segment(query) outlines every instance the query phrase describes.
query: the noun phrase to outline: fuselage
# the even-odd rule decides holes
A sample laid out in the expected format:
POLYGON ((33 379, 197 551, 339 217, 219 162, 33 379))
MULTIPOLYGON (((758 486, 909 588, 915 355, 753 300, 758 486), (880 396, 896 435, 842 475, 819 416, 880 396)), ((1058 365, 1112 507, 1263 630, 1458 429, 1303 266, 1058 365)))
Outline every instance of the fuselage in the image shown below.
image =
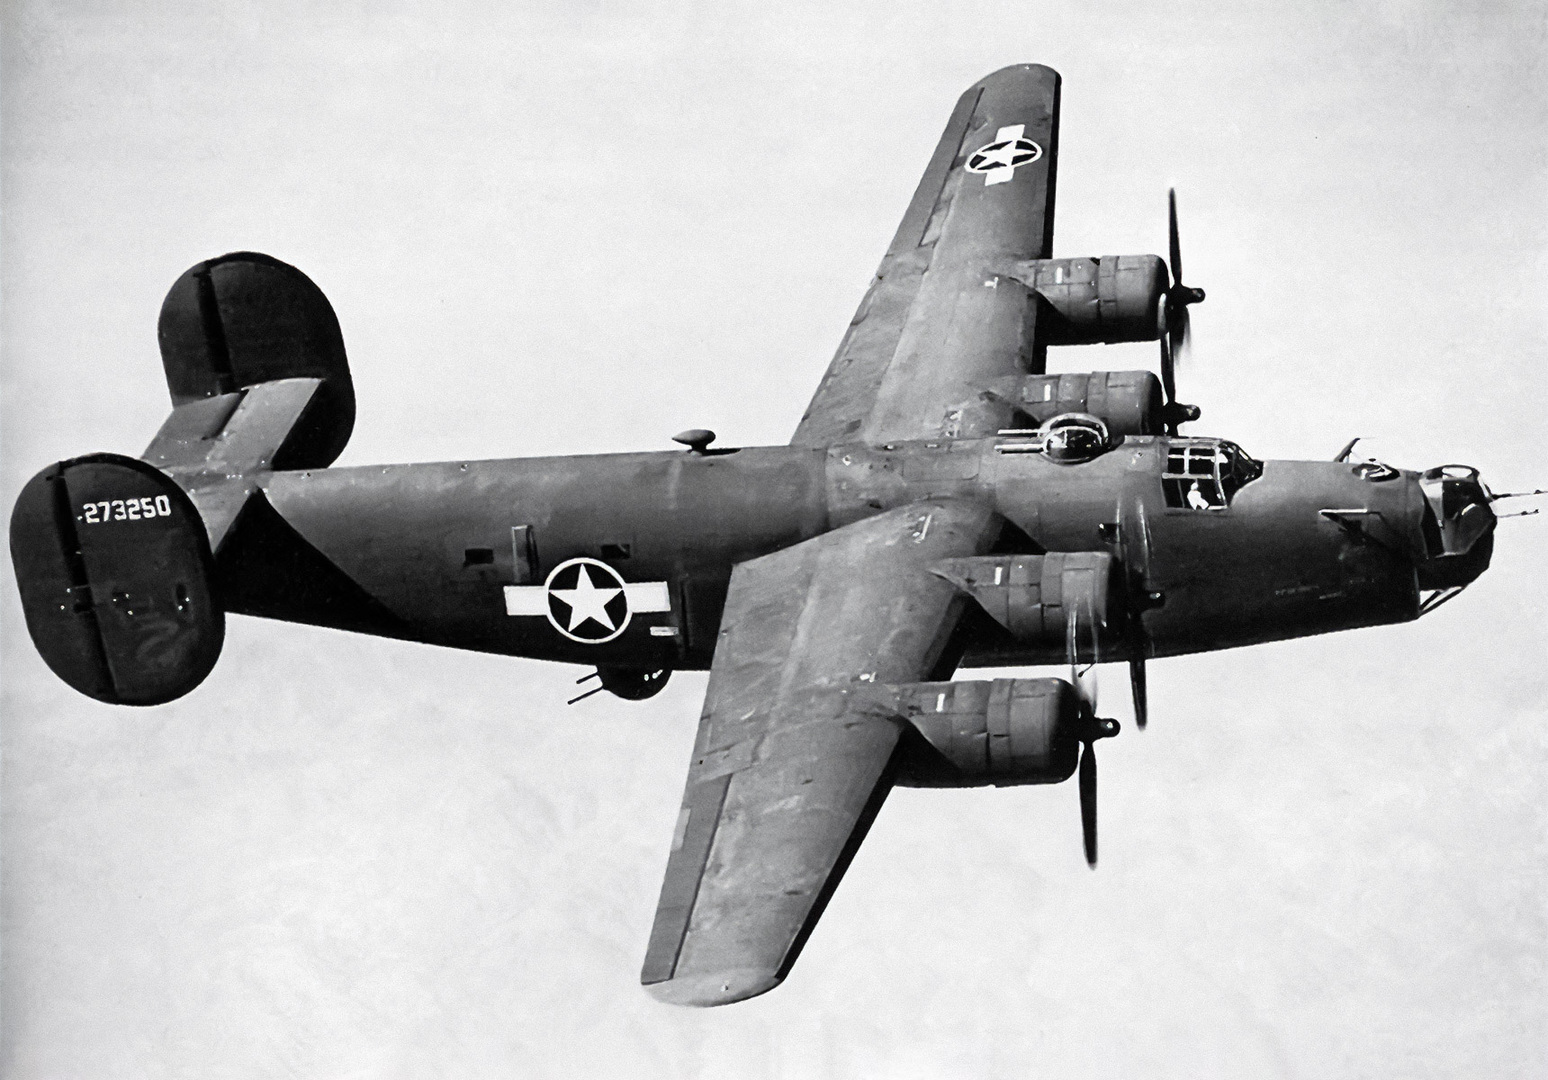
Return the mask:
MULTIPOLYGON (((1105 659, 1181 654, 1410 619, 1418 615, 1426 506, 1417 473, 1334 462, 1254 461, 1218 440, 1131 436, 1089 461, 1058 463, 1021 438, 807 448, 779 447, 359 467, 269 474, 262 482, 264 505, 248 511, 218 563, 229 610, 490 652, 637 670, 708 668, 732 570, 738 564, 883 511, 931 498, 971 499, 991 504, 1006 521, 1000 551, 1111 551, 1121 563, 1144 630, 1141 638, 1117 634, 1097 646, 1105 659), (556 566, 591 559, 599 582, 607 567, 660 600, 607 620, 614 633, 573 634, 542 607, 541 591, 556 566)), ((1062 663, 1064 645, 1018 640, 985 620, 966 620, 957 650, 963 665, 1062 663)))

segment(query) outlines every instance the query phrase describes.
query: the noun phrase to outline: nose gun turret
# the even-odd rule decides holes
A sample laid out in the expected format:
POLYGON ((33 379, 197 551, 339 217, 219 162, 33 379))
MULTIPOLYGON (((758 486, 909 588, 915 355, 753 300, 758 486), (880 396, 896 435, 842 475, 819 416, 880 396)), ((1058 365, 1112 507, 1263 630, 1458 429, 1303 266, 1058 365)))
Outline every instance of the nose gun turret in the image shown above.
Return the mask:
POLYGON ((1462 465, 1451 464, 1435 467, 1421 474, 1419 484, 1425 500, 1421 527, 1428 557, 1417 566, 1420 587, 1424 589, 1457 589, 1471 583, 1488 567, 1492 555, 1493 534, 1497 519, 1490 505, 1494 500, 1481 480, 1477 469, 1462 465))

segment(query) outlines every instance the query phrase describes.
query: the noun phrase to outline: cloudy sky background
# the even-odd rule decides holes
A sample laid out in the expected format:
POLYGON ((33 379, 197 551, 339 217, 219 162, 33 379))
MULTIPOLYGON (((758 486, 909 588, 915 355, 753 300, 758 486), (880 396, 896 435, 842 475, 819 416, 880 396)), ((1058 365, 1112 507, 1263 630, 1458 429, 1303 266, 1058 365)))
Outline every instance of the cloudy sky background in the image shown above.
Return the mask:
MULTIPOLYGON (((194 261, 235 249, 260 249, 303 268, 333 300, 350 350, 360 417, 341 464, 666 448, 682 427, 712 426, 728 445, 785 442, 826 365, 962 88, 1005 63, 1040 60, 1065 75, 1055 254, 1164 251, 1166 186, 1178 186, 1188 279, 1208 290, 1182 395, 1205 409, 1197 431, 1233 437, 1258 456, 1326 458, 1357 434, 1363 451, 1412 468, 1465 460, 1499 490, 1543 484, 1548 340, 1548 18, 1538 3, 1507 3, 1173 4, 359 3, 15 3, 7 4, 0 59, 1 500, 48 462, 96 449, 138 454, 169 410, 153 330, 164 290, 194 261)), ((1102 746, 1102 869, 1083 865, 1074 788, 894 793, 788 983, 765 998, 706 1013, 658 1005, 636 985, 705 680, 687 673, 646 704, 599 697, 566 709, 578 670, 233 618, 221 664, 189 697, 155 710, 112 709, 76 695, 48 673, 27 640, 10 570, 0 583, 4 721, 0 802, 0 1069, 9 1077, 1111 1077, 1539 1076, 1548 1071, 1548 528, 1531 519, 1502 523, 1493 569, 1460 600, 1418 623, 1152 665, 1152 725, 1102 746)), ((1057 369, 1149 365, 1151 346, 1056 353, 1057 369)), ((1104 672, 1105 703, 1129 719, 1122 670, 1104 672)))

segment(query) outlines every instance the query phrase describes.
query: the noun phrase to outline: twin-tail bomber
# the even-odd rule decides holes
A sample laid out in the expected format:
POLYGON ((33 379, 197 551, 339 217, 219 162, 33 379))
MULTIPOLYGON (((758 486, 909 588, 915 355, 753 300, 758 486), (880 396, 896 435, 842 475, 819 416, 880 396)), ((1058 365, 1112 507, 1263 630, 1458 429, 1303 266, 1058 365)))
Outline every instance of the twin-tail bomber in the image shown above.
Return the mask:
POLYGON ((1199 411, 1176 400, 1172 365, 1202 291, 1182 285, 1174 202, 1168 265, 1155 255, 1051 258, 1061 77, 1047 67, 1020 64, 991 74, 960 97, 879 269, 789 446, 720 449, 706 430, 681 434, 686 451, 329 469, 353 430, 355 399, 339 326, 329 302, 301 271, 267 256, 240 252, 197 264, 172 285, 157 329, 173 410, 140 459, 102 452, 49 465, 21 491, 9 535, 29 632, 46 663, 76 690, 109 704, 159 705, 197 687, 221 653, 227 611, 488 652, 595 666, 600 688, 632 700, 656 694, 674 669, 709 670, 709 683, 641 979, 660 1000, 704 1007, 761 995, 784 980, 891 787, 1060 783, 1078 772, 1087 859, 1096 862, 1094 742, 1117 732, 1083 689, 1077 665, 1127 660, 1137 721, 1144 725, 1146 660, 1416 618, 1461 590, 1489 565, 1496 515, 1476 470, 1451 464, 1417 473, 1370 461, 1257 461, 1229 440, 1178 435, 1199 411), (1159 340, 1161 370, 1045 375, 1049 346, 1159 340), (952 681, 958 666, 1067 664, 1072 677, 952 681))

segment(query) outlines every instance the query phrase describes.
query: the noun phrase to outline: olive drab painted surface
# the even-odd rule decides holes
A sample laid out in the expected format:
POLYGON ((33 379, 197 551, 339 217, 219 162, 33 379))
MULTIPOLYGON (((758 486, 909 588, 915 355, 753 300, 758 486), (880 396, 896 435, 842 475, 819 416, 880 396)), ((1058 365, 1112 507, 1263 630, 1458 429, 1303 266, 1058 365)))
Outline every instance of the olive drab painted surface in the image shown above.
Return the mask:
POLYGON ((723 448, 702 428, 680 434, 677 452, 329 468, 355 424, 355 398, 341 332, 329 302, 302 272, 266 255, 239 252, 196 265, 172 285, 158 327, 173 411, 139 460, 99 453, 48 466, 20 494, 9 536, 29 632, 44 659, 70 686, 109 704, 155 705, 193 690, 217 661, 229 612, 596 668, 596 687, 630 701, 656 694, 674 669, 708 669, 708 688, 645 956, 641 979, 656 997, 681 1004, 720 1005, 771 990, 787 975, 891 787, 1057 783, 1077 775, 1086 858, 1097 860, 1095 743, 1118 732, 1085 691, 1080 665, 1127 660, 1140 724, 1146 716, 1145 664, 1157 658, 1412 619, 1455 596, 1489 566, 1497 495, 1466 465, 1411 471, 1368 460, 1260 461, 1235 442, 1179 432, 1199 411, 1177 401, 1173 364, 1203 291, 1183 284, 1175 199, 1169 207, 1169 255, 1052 257, 1061 78, 1047 67, 1020 64, 988 75, 960 98, 891 245, 787 447, 723 448), (1046 373, 1047 348, 1156 340, 1160 371, 1046 373), (1068 664, 1071 677, 950 681, 962 666, 1068 664))
POLYGON ((167 475, 137 460, 100 453, 67 461, 44 470, 23 489, 13 512, 10 544, 29 632, 46 662, 66 683, 89 696, 114 704, 156 705, 178 698, 202 681, 219 657, 224 637, 224 616, 212 587, 212 559, 203 524, 190 498, 167 475))

